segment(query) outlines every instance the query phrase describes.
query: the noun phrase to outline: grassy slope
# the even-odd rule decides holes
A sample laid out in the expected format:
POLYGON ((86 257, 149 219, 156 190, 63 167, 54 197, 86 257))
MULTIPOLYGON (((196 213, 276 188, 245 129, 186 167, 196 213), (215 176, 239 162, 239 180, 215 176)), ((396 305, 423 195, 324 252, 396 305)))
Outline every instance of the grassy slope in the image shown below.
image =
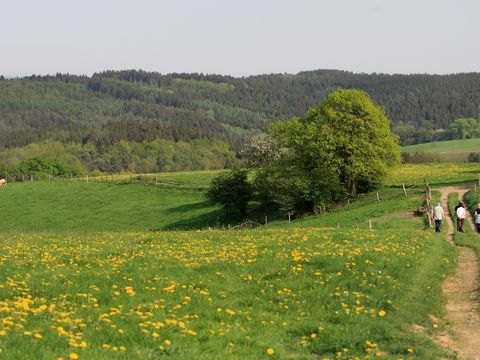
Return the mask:
MULTIPOLYGON (((6 358, 28 357, 53 358, 75 352, 86 358, 153 358, 165 353, 186 359, 223 358, 228 354, 238 359, 267 357, 266 348, 273 348, 277 358, 315 358, 320 355, 343 358, 378 353, 386 357, 441 358, 441 351, 427 338, 411 331, 412 323, 422 324, 430 334, 442 329, 443 323, 436 331, 429 315, 441 316, 441 280, 451 268, 454 250, 437 234, 424 231, 421 219, 400 215, 418 209, 421 199, 413 192, 408 200, 398 195, 399 189, 388 190, 379 206, 368 196, 331 214, 299 220, 289 227, 284 221, 272 227, 246 231, 164 232, 124 232, 166 227, 193 219, 204 219, 219 210, 206 204, 198 191, 138 185, 119 185, 66 182, 12 184, 0 190, 2 212, 6 213, 0 224, 18 232, 41 228, 50 231, 6 236, 1 254, 0 279, 11 278, 0 289, 0 295, 11 309, 5 316, 22 317, 24 329, 14 329, 0 324, 6 335, 0 338, 0 348, 5 349, 6 358), (29 310, 23 315, 16 313, 15 296, 22 291, 24 279, 35 303, 29 306, 36 309, 40 304, 56 304, 58 309, 39 317, 29 310), (60 336, 49 326, 61 326, 71 333, 81 330, 61 320, 66 310, 70 319, 81 319, 86 349, 67 344, 69 334, 60 336), (155 330, 154 324, 167 319, 181 321, 198 335, 188 335, 182 327, 170 325, 155 330), (111 313, 111 308, 120 309, 121 314, 107 316, 112 322, 97 321, 101 313, 111 313), (374 230, 366 230, 366 218, 373 218, 374 230), (163 290, 172 284, 179 284, 174 293, 163 290), (127 351, 112 351, 112 346, 125 346, 127 351), (127 296, 129 285, 135 290, 135 296, 127 296), (41 333, 43 340, 34 340, 34 333, 41 333), (92 233, 105 228, 116 232, 92 233), (165 339, 171 340, 174 346, 165 346, 165 339), (20 335, 25 329, 33 335, 20 335), (102 344, 110 345, 110 349, 102 349, 102 344), (64 236, 64 230, 75 230, 64 236), (361 220, 360 230, 354 225, 361 220), (334 226, 329 230, 318 226, 334 226)), ((199 174, 179 175, 188 184, 197 184, 199 174)))
POLYGON ((469 153, 474 152, 480 152, 480 137, 475 139, 454 140, 420 144, 402 147, 402 151, 410 153, 418 152, 422 152, 438 154, 441 160, 446 162, 449 161, 456 162, 454 161, 462 162, 466 161, 469 153))
POLYGON ((0 227, 3 231, 68 230, 82 231, 92 230, 96 231, 103 230, 121 231, 132 230, 154 230, 170 228, 195 228, 215 225, 218 221, 235 222, 239 219, 232 218, 219 208, 208 203, 201 191, 175 188, 148 186, 139 184, 129 185, 101 183, 59 182, 50 182, 16 183, 0 189, 0 207, 2 214, 0 221, 0 227))

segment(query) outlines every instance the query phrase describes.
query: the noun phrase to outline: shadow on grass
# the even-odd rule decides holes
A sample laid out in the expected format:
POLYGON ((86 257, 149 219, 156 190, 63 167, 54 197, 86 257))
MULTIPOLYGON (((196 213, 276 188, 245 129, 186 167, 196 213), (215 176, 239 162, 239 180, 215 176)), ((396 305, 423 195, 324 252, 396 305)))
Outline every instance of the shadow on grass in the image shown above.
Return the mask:
MULTIPOLYGON (((228 228, 229 225, 234 226, 238 225, 248 220, 255 222, 259 224, 264 224, 265 218, 268 215, 268 221, 285 220, 285 216, 280 215, 276 209, 272 208, 272 204, 263 204, 253 201, 248 206, 246 219, 243 217, 238 210, 230 209, 216 209, 199 215, 181 219, 163 226, 151 229, 152 231, 181 230, 189 230, 204 229, 209 227, 218 228, 228 228)), ((178 214, 183 213, 187 214, 193 210, 205 210, 214 206, 210 201, 203 201, 193 204, 186 204, 167 209, 162 213, 167 214, 178 214)))
POLYGON ((200 215, 193 217, 182 219, 159 228, 154 228, 150 230, 154 231, 177 230, 187 230, 204 229, 209 227, 213 227, 217 228, 226 227, 230 224, 231 225, 235 225, 241 222, 242 220, 240 213, 236 212, 230 212, 222 209, 218 209, 205 214, 200 215))

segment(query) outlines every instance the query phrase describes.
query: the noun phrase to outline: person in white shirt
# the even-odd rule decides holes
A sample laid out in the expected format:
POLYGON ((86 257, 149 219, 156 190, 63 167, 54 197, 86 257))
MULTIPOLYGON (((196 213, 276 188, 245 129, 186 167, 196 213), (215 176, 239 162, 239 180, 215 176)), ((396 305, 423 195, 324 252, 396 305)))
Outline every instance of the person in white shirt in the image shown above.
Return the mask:
POLYGON ((457 222, 457 228, 458 232, 464 232, 464 223, 466 212, 464 205, 460 200, 459 204, 458 204, 455 209, 456 210, 457 222))
POLYGON ((440 232, 441 224, 442 221, 444 216, 444 211, 440 204, 440 202, 439 201, 435 207, 434 206, 433 212, 435 224, 435 230, 436 232, 440 232))

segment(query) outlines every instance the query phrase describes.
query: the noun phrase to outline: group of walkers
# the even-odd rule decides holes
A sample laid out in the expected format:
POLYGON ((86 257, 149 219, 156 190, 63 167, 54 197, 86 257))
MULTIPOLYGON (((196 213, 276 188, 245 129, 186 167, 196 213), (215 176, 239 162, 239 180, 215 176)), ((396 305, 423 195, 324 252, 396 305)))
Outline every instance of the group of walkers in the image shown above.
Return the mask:
MULTIPOLYGON (((464 233, 464 226, 466 214, 466 210, 464 205, 462 201, 459 201, 458 205, 455 208, 455 215, 457 222, 457 231, 464 233)), ((435 231, 440 233, 441 223, 445 215, 442 207, 439 201, 433 210, 433 215, 435 223, 435 231)), ((476 228, 478 234, 480 234, 480 204, 478 204, 477 208, 474 215, 474 221, 476 228)))

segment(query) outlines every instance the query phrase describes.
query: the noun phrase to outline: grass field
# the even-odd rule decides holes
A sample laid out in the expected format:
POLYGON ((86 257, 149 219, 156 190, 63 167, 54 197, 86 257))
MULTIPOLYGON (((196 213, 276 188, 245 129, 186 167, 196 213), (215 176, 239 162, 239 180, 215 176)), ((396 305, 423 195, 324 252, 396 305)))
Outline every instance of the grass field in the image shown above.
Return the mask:
MULTIPOLYGON (((197 184, 207 184, 213 173, 169 174, 169 184, 160 185, 59 182, 16 183, 0 189, 2 217, 0 221, 3 243, 0 254, 0 348, 2 358, 71 359, 119 359, 171 357, 185 359, 283 359, 428 358, 449 357, 426 336, 412 331, 412 324, 422 325, 430 336, 445 329, 442 317, 441 282, 453 267, 455 250, 437 235, 425 229, 422 218, 410 216, 422 202, 420 194, 423 170, 433 177, 446 171, 444 167, 413 168, 403 166, 390 181, 391 186, 381 190, 381 204, 376 203, 376 194, 368 194, 326 215, 298 219, 289 225, 284 221, 273 222, 269 227, 237 231, 205 230, 209 221, 215 222, 225 213, 206 202, 197 184), (409 199, 405 198, 399 185, 406 177, 419 188, 409 190, 409 199), (177 227, 205 229, 190 231, 158 231, 177 227), (372 221, 373 229, 368 229, 367 219, 372 221)), ((461 167, 455 169, 457 175, 468 177, 472 169, 461 167)))
POLYGON ((412 320, 435 332, 444 326, 431 321, 428 315, 439 315, 439 283, 448 267, 451 251, 430 232, 425 234, 421 226, 400 231, 399 222, 395 222, 389 230, 338 230, 327 228, 264 229, 235 232, 224 231, 133 233, 106 232, 78 237, 45 233, 12 235, 5 240, 0 254, 2 261, 0 272, 1 315, 0 346, 4 359, 33 358, 39 359, 74 358, 100 359, 156 358, 164 354, 184 359, 219 359, 227 357, 242 359, 275 358, 349 358, 373 355, 395 358, 403 356, 441 356, 441 351, 426 338, 409 330, 412 320))
POLYGON ((195 228, 213 226, 219 222, 239 221, 235 217, 231 220, 228 214, 206 201, 203 191, 137 184, 127 185, 112 183, 54 182, 11 183, 6 187, 0 189, 2 217, 0 217, 0 228, 5 231, 68 230, 85 231, 113 230, 117 231, 136 230, 156 230, 174 228, 195 228))
POLYGON ((475 139, 453 140, 420 144, 402 147, 402 151, 409 153, 420 152, 431 153, 439 155, 440 160, 444 162, 465 162, 469 154, 473 152, 480 153, 480 138, 475 139))
POLYGON ((405 164, 392 169, 391 170, 385 184, 388 187, 398 187, 404 184, 408 187, 421 187, 426 178, 428 183, 433 186, 437 186, 467 182, 478 181, 480 174, 480 164, 470 163, 455 164, 451 163, 447 164, 443 163, 434 163, 430 164, 405 164))

